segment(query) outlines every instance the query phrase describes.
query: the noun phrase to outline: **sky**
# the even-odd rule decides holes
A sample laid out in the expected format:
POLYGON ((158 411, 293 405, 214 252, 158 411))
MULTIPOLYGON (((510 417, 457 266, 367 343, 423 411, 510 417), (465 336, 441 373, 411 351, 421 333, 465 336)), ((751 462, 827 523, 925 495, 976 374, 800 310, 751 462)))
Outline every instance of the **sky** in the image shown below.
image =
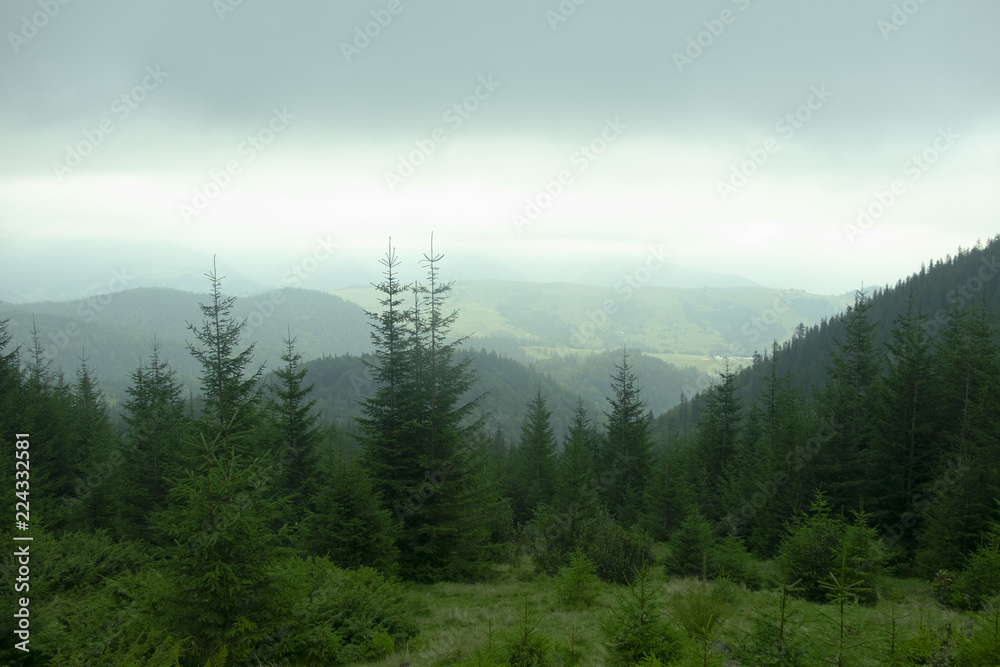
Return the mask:
POLYGON ((430 234, 458 277, 607 283, 657 257, 690 270, 740 276, 761 285, 836 294, 873 284, 894 283, 927 262, 1000 233, 1000 39, 1000 5, 993 0, 770 0, 657 1, 561 0, 383 0, 346 2, 238 0, 4 0, 0 19, 0 261, 40 252, 49 244, 85 248, 125 241, 215 254, 252 279, 271 285, 311 256, 376 269, 390 239, 410 268, 428 249, 430 234))

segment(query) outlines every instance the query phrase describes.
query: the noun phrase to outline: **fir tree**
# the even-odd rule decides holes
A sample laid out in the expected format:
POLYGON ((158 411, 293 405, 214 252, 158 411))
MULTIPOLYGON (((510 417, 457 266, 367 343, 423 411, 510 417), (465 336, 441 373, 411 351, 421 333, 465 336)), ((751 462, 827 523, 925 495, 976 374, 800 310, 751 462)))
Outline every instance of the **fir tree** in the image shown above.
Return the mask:
POLYGON ((559 460, 554 507, 558 512, 573 515, 589 514, 595 507, 597 498, 594 492, 594 454, 596 447, 586 411, 580 399, 576 409, 570 429, 565 439, 562 453, 559 460))
POLYGON ((280 358, 284 365, 273 373, 278 381, 272 388, 270 405, 278 440, 278 470, 281 477, 280 483, 284 491, 292 500, 295 506, 302 507, 302 501, 313 494, 319 445, 324 436, 323 430, 318 424, 319 416, 315 411, 316 400, 309 397, 314 385, 305 386, 306 369, 301 365, 302 356, 294 348, 295 340, 289 333, 288 338, 284 339, 285 350, 280 358))
POLYGON ((641 390, 637 383, 637 378, 628 362, 628 355, 623 351, 622 365, 615 365, 615 373, 612 377, 612 388, 614 396, 608 398, 612 411, 607 414, 607 433, 599 455, 599 466, 605 471, 615 471, 611 482, 604 487, 603 500, 618 521, 625 526, 634 525, 639 519, 646 482, 650 471, 652 458, 648 411, 641 397, 641 390))
POLYGON ((154 339, 148 366, 141 365, 131 374, 131 385, 125 389, 127 397, 124 402, 125 444, 120 474, 120 531, 130 538, 150 538, 148 527, 150 514, 165 507, 169 490, 169 478, 175 477, 180 471, 180 444, 190 433, 190 423, 186 417, 181 385, 177 381, 175 372, 166 361, 160 358, 160 346, 154 339))
POLYGON ((524 522, 539 505, 552 503, 556 473, 555 438, 551 425, 551 412, 547 409, 545 399, 539 387, 534 398, 528 403, 528 413, 522 427, 520 442, 514 453, 516 471, 514 480, 515 486, 514 505, 515 521, 524 522))
POLYGON ((255 342, 238 352, 246 321, 238 321, 231 315, 235 297, 224 297, 221 290, 222 277, 218 276, 213 264, 213 271, 205 276, 210 279, 210 303, 199 304, 203 318, 200 328, 188 322, 188 328, 196 337, 198 344, 188 343, 188 350, 201 367, 200 383, 204 401, 203 423, 207 441, 213 441, 218 434, 221 441, 242 447, 250 447, 255 444, 248 441, 248 435, 257 425, 261 404, 263 365, 249 373, 255 342))

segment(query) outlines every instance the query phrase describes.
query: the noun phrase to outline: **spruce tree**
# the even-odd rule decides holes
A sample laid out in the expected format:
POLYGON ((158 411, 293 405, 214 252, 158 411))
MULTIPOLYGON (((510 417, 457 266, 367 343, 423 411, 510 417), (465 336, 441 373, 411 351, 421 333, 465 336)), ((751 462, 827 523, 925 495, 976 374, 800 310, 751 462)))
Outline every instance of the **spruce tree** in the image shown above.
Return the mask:
POLYGON ((736 374, 727 358, 719 375, 721 381, 713 385, 706 394, 706 408, 698 422, 698 448, 703 461, 702 466, 707 476, 703 479, 700 503, 710 519, 717 520, 724 515, 726 492, 730 484, 727 480, 734 464, 740 433, 743 411, 736 393, 736 374))
POLYGON ((624 526, 634 525, 639 519, 642 508, 643 497, 652 462, 651 440, 649 430, 649 414, 642 398, 637 378, 628 362, 628 354, 623 350, 622 365, 615 365, 615 373, 612 377, 612 388, 614 396, 607 399, 611 406, 611 411, 605 413, 607 418, 607 433, 600 452, 598 463, 602 470, 611 472, 612 479, 604 488, 602 498, 616 519, 624 526))
POLYGON ((316 400, 309 397, 314 385, 305 386, 306 369, 301 365, 302 355, 295 351, 295 339, 289 336, 284 340, 285 350, 280 358, 284 365, 274 372, 277 382, 271 389, 270 405, 274 428, 278 439, 277 458, 277 471, 281 478, 279 483, 297 508, 301 508, 303 503, 315 490, 316 468, 318 464, 319 446, 324 436, 323 428, 318 425, 319 416, 315 411, 316 400))
POLYGON ((71 426, 72 430, 71 449, 74 453, 74 481, 75 502, 70 516, 77 527, 92 530, 112 527, 114 514, 111 478, 121 464, 122 457, 117 436, 110 419, 110 413, 102 390, 93 377, 87 363, 87 358, 83 357, 72 392, 71 413, 71 426))
POLYGON ((879 374, 880 364, 874 338, 877 323, 871 319, 871 299, 860 290, 856 295, 854 305, 845 316, 843 340, 835 340, 827 380, 821 400, 821 409, 838 431, 817 457, 818 464, 813 470, 826 491, 831 505, 840 508, 857 508, 870 505, 867 501, 875 498, 876 493, 867 482, 865 465, 872 442, 874 427, 874 397, 873 388, 879 374))
POLYGON ((220 440, 238 446, 256 450, 257 455, 262 453, 260 443, 251 441, 250 433, 257 427, 262 405, 261 401, 263 365, 250 371, 255 343, 251 343, 243 350, 238 350, 247 320, 237 321, 231 313, 236 298, 223 296, 221 288, 223 277, 218 276, 213 264, 213 271, 205 276, 210 279, 210 303, 199 305, 203 318, 200 327, 188 323, 188 328, 196 337, 198 344, 187 343, 188 350, 202 368, 199 378, 204 402, 203 427, 207 441, 213 441, 218 434, 220 440))
POLYGON ((406 578, 426 581, 476 577, 491 555, 487 544, 494 527, 490 523, 502 515, 499 485, 492 475, 485 437, 481 437, 481 420, 469 422, 478 399, 463 399, 477 381, 470 355, 459 358, 458 347, 462 339, 449 342, 449 330, 458 313, 445 314, 444 307, 451 284, 440 282, 437 265, 441 258, 432 251, 423 257, 428 273, 428 286, 415 285, 409 290, 416 296, 412 310, 403 310, 406 290, 397 278, 398 261, 391 247, 384 260, 385 280, 375 287, 381 294, 382 313, 371 313, 376 362, 370 366, 379 388, 362 406, 363 416, 358 420, 366 460, 378 492, 402 525, 399 540, 401 574, 406 578))
POLYGON ((186 417, 182 389, 175 372, 165 360, 161 359, 159 343, 154 339, 148 365, 140 364, 131 375, 131 385, 125 389, 127 397, 123 403, 125 429, 121 465, 115 477, 119 500, 119 532, 132 539, 153 539, 149 529, 150 516, 166 505, 170 485, 169 480, 179 475, 182 455, 180 443, 192 433, 190 421, 186 417))
POLYGON ((514 506, 515 520, 519 522, 525 522, 537 507, 543 504, 550 504, 553 498, 556 474, 555 437, 551 426, 551 413, 546 406, 546 401, 539 386, 534 397, 528 404, 528 412, 522 427, 520 442, 514 454, 516 462, 514 506))
POLYGON ((300 533, 309 554, 329 558, 331 562, 342 568, 371 567, 393 575, 398 571, 397 561, 398 553, 395 543, 399 526, 373 489, 371 479, 358 461, 348 458, 341 453, 333 457, 320 473, 315 495, 310 504, 312 508, 302 522, 300 533))
POLYGON ((286 530, 276 528, 288 504, 276 496, 272 457, 253 456, 254 444, 259 441, 258 417, 261 413, 259 380, 261 369, 249 374, 253 344, 238 352, 245 323, 235 321, 229 313, 235 299, 221 297, 221 281, 214 271, 209 274, 211 303, 202 305, 203 321, 200 328, 189 325, 200 345, 189 344, 189 349, 202 368, 199 378, 207 407, 198 433, 187 441, 186 473, 170 488, 167 507, 156 515, 157 527, 172 543, 165 553, 174 589, 162 599, 176 634, 192 638, 196 657, 203 661, 225 645, 236 661, 246 660, 264 628, 274 620, 279 583, 274 580, 271 568, 282 552, 280 544, 286 530))
MULTIPOLYGON (((913 516, 912 498, 930 482, 938 463, 938 433, 932 421, 936 394, 928 342, 925 335, 924 320, 915 309, 914 296, 911 290, 904 314, 896 318, 892 331, 892 338, 886 345, 889 355, 888 373, 876 386, 874 415, 876 426, 867 466, 873 519, 884 526, 893 525, 906 515, 913 516)), ((914 548, 917 528, 908 520, 909 524, 898 545, 908 554, 914 548)))
POLYGON ((595 474, 594 467, 594 455, 596 445, 581 398, 575 411, 569 431, 565 439, 562 453, 558 463, 558 467, 554 508, 558 512, 575 516, 589 515, 596 506, 597 496, 594 485, 595 474))

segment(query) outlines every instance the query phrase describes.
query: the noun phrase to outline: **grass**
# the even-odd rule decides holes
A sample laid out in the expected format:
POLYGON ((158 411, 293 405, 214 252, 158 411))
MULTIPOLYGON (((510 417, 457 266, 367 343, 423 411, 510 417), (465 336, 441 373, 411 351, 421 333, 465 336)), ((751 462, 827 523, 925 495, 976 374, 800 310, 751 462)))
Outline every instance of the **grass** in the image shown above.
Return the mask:
MULTIPOLYGON (((357 667, 397 667, 408 662, 413 667, 432 667, 448 665, 506 665, 496 651, 519 634, 525 600, 538 621, 537 631, 550 643, 549 664, 594 667, 607 664, 599 622, 614 602, 614 585, 601 584, 596 604, 586 608, 570 608, 560 603, 553 578, 534 574, 526 561, 516 568, 502 567, 497 582, 478 584, 443 583, 409 588, 428 608, 420 633, 404 649, 381 661, 365 663, 357 667), (568 658, 575 651, 579 661, 568 658)), ((882 595, 874 608, 847 604, 841 629, 839 608, 790 599, 786 608, 790 630, 806 653, 806 665, 841 664, 861 667, 890 664, 885 656, 891 641, 891 629, 895 618, 895 645, 917 636, 921 627, 944 639, 950 627, 959 628, 969 621, 962 614, 944 609, 931 599, 929 583, 912 579, 886 579, 883 587, 894 595, 882 595), (839 663, 836 658, 837 643, 845 647, 839 663)), ((778 615, 781 593, 775 590, 751 591, 730 582, 705 582, 692 578, 668 578, 659 566, 653 570, 652 580, 663 588, 662 605, 668 619, 688 637, 681 665, 739 665, 732 652, 749 638, 760 615, 778 615), (691 621, 684 614, 704 614, 704 608, 725 609, 707 637, 690 635, 691 621), (696 599, 706 594, 712 601, 696 599)))

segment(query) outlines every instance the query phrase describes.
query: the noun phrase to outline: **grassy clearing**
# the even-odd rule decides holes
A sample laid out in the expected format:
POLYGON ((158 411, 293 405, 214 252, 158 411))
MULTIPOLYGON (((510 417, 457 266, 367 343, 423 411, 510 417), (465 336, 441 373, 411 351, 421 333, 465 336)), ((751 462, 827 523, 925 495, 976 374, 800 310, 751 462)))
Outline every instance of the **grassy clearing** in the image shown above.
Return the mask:
MULTIPOLYGON (((412 639, 408 647, 379 662, 364 663, 364 667, 395 667, 408 663, 413 667, 509 664, 495 656, 521 631, 524 602, 537 616, 537 630, 550 644, 548 665, 600 666, 608 664, 608 656, 602 644, 601 619, 614 603, 614 585, 601 584, 597 603, 587 608, 568 608, 559 601, 554 578, 533 574, 527 562, 516 568, 502 568, 497 582, 471 585, 452 583, 410 587, 428 610, 419 636, 412 639)), ((838 607, 787 599, 786 614, 790 640, 803 651, 804 665, 835 664, 839 644, 843 647, 840 664, 858 666, 919 663, 891 663, 888 657, 892 649, 897 654, 917 637, 945 639, 952 629, 962 629, 971 621, 968 615, 944 609, 931 599, 929 583, 910 579, 885 579, 877 607, 847 606, 842 625, 838 607)), ((658 566, 651 577, 662 590, 660 605, 676 630, 687 636, 682 665, 740 665, 733 652, 748 641, 762 615, 779 619, 782 594, 775 590, 752 591, 727 581, 705 583, 695 578, 668 578, 658 566), (698 626, 699 615, 717 614, 712 631, 698 639, 690 636, 691 626, 698 626)))

